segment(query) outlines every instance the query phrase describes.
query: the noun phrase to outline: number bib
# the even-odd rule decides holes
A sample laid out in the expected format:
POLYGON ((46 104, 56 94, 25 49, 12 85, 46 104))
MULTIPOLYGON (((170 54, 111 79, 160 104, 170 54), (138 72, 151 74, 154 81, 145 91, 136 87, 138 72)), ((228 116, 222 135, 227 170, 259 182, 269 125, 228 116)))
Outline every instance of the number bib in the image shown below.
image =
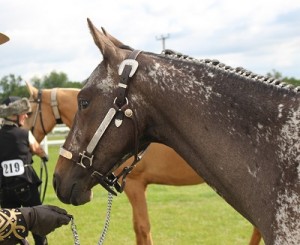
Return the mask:
POLYGON ((18 159, 13 159, 15 160, 10 160, 4 161, 1 163, 2 169, 3 167, 3 174, 6 178, 7 177, 22 175, 24 172, 24 165, 22 160, 18 159))

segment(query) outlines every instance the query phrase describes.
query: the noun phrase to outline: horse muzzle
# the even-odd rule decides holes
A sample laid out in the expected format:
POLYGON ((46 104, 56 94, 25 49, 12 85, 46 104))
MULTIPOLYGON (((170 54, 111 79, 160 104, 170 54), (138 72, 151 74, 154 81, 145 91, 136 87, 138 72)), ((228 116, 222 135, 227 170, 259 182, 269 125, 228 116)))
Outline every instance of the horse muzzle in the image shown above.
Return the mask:
POLYGON ((69 186, 61 182, 61 178, 56 174, 54 174, 53 181, 53 186, 55 190, 56 194, 60 201, 61 201, 66 204, 71 204, 75 206, 82 205, 92 200, 93 194, 93 193, 91 189, 87 189, 83 187, 77 182, 76 182, 69 186))

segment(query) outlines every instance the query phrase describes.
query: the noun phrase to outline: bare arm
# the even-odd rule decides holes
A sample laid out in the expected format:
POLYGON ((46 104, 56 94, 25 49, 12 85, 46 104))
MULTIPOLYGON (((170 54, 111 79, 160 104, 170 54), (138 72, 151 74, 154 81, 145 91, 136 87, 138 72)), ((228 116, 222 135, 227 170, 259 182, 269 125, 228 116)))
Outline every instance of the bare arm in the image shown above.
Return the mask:
POLYGON ((33 154, 35 154, 42 158, 45 157, 47 157, 47 155, 44 150, 41 146, 36 140, 34 136, 32 134, 30 130, 29 133, 29 140, 30 148, 33 154))

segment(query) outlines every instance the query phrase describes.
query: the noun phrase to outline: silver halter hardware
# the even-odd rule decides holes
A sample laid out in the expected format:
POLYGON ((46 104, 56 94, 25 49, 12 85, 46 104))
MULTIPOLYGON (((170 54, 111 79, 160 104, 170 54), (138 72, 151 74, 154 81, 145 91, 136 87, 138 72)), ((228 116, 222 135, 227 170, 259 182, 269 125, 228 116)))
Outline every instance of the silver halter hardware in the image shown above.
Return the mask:
MULTIPOLYGON (((93 137, 87 147, 87 150, 80 153, 78 154, 81 156, 79 162, 77 162, 77 164, 84 168, 88 168, 92 166, 94 154, 93 156, 92 154, 97 144, 106 130, 109 125, 114 117, 115 113, 116 115, 116 111, 114 108, 110 108, 102 122, 96 131, 93 137), (88 164, 84 163, 88 162, 88 164)), ((59 153, 62 156, 70 160, 71 160, 73 156, 72 152, 69 151, 61 147, 59 153)))
MULTIPOLYGON (((132 59, 127 59, 123 61, 122 61, 119 67, 118 72, 119 75, 122 75, 124 69, 126 65, 131 66, 131 70, 129 76, 130 77, 132 77, 135 73, 138 67, 138 62, 136 60, 132 59)), ((127 88, 127 85, 126 86, 127 88)))
MULTIPOLYGON (((120 127, 122 123, 122 120, 121 120, 117 118, 115 120, 115 125, 116 127, 120 127)), ((125 103, 126 101, 125 105, 127 106, 128 104, 128 100, 126 96, 125 98, 125 103)), ((117 96, 114 100, 113 104, 115 105, 116 104, 117 96)), ((120 83, 119 82, 119 87, 123 87, 124 86, 120 86, 120 84, 124 85, 125 84, 120 83)), ((121 111, 121 109, 117 110, 120 111, 121 111)))

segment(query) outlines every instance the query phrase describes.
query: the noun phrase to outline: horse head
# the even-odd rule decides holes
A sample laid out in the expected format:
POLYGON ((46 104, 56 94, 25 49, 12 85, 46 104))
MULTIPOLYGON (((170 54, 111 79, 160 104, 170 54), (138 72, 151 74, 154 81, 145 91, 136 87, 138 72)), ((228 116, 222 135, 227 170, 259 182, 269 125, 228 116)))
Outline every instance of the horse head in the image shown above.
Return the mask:
MULTIPOLYGON (((102 184, 108 191, 115 192, 110 188, 113 186, 120 190, 117 181, 118 177, 116 177, 112 174, 113 170, 131 156, 135 155, 135 162, 138 161, 138 152, 145 148, 147 144, 143 144, 139 137, 138 133, 144 125, 141 123, 137 124, 135 104, 132 97, 127 95, 128 89, 137 79, 136 69, 138 69, 138 59, 139 52, 133 50, 108 34, 103 28, 100 32, 88 19, 88 24, 95 43, 100 50, 103 56, 103 60, 97 68, 95 69, 78 95, 78 110, 74 119, 74 123, 64 144, 60 151, 60 156, 57 163, 54 176, 54 187, 60 200, 66 203, 71 203, 75 205, 83 204, 91 199, 91 188, 98 183, 102 184)), ((122 171, 121 176, 126 175, 131 169, 122 171)))

